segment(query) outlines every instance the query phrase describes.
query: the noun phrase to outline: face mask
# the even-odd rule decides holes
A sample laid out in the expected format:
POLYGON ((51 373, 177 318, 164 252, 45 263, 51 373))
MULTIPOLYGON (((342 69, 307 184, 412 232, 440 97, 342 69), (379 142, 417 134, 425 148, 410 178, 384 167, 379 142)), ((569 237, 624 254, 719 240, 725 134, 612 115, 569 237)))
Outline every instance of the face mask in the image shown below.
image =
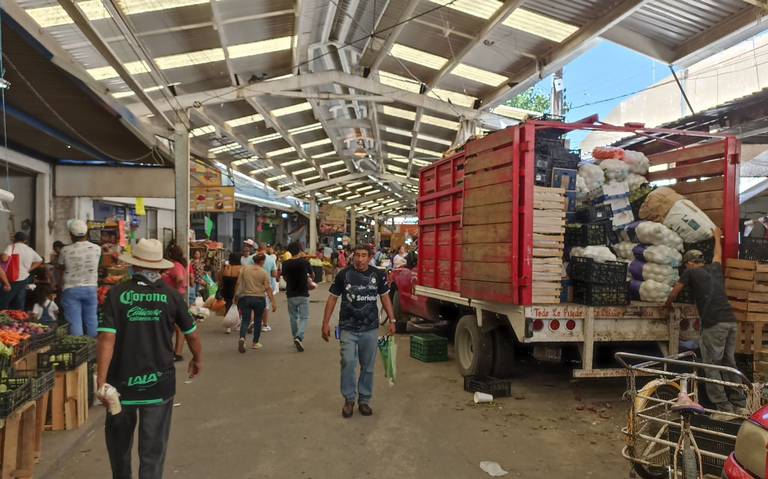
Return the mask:
POLYGON ((157 271, 152 271, 142 270, 144 271, 135 272, 134 275, 141 277, 145 279, 150 283, 154 283, 162 279, 162 274, 157 271))

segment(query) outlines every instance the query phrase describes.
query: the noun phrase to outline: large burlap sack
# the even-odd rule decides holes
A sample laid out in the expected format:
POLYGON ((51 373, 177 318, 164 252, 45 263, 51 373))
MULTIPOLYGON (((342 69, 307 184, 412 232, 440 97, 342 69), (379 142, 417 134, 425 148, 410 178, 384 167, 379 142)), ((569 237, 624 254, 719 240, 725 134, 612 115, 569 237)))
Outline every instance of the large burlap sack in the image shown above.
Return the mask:
POLYGON ((669 212, 677 201, 685 198, 670 188, 666 187, 659 187, 648 195, 639 210, 639 214, 640 218, 645 220, 663 223, 669 212))
POLYGON ((712 238, 712 230, 716 227, 705 213, 689 200, 681 199, 675 203, 666 216, 663 222, 665 226, 675 232, 682 238, 685 243, 694 243, 706 240, 712 238))

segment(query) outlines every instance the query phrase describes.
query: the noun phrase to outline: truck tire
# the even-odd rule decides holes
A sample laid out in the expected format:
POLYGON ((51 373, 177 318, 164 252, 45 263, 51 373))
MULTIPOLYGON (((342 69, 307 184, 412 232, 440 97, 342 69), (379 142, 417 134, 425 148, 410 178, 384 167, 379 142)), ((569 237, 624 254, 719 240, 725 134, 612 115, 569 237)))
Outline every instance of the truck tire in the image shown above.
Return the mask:
POLYGON ((492 332, 493 342, 493 359, 492 376, 498 378, 507 378, 513 375, 515 367, 515 341, 514 334, 509 327, 499 327, 492 332))
POLYGON ((478 326, 476 317, 472 315, 465 315, 459 321, 456 327, 455 338, 454 343, 459 370, 462 376, 489 376, 493 365, 493 346, 492 335, 488 333, 484 333, 478 326))
POLYGON ((396 324, 396 333, 403 334, 407 332, 408 318, 403 315, 402 309, 400 301, 400 293, 396 289, 393 293, 392 298, 393 311, 395 316, 396 324))

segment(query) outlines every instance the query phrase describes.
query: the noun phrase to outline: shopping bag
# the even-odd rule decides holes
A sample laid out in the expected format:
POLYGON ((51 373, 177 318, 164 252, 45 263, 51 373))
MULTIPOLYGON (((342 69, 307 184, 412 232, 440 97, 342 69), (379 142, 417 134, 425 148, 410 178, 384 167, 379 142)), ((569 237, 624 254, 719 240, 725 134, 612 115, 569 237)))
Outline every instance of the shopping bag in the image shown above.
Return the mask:
POLYGON ((239 311, 236 305, 233 304, 227 312, 225 316, 224 315, 223 326, 226 328, 233 328, 238 326, 241 320, 239 311))
POLYGON ((20 255, 15 253, 15 244, 10 256, 7 262, 2 264, 2 268, 5 273, 9 283, 13 283, 18 281, 19 277, 20 265, 20 255))
POLYGON ((396 375, 396 365, 397 347, 394 336, 388 335, 379 339, 378 346, 385 372, 385 377, 388 381, 390 386, 394 386, 396 375))
POLYGON ((226 313, 226 302, 222 299, 214 299, 213 303, 210 307, 210 309, 218 314, 222 314, 226 313))

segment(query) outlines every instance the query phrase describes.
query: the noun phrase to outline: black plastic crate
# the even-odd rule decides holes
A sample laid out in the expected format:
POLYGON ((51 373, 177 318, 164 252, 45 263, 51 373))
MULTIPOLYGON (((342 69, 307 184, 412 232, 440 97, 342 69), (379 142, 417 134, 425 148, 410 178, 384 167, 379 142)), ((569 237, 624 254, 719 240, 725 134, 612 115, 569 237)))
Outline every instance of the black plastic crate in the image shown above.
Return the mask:
POLYGON ((56 338, 56 332, 55 328, 49 328, 49 330, 44 333, 32 336, 30 339, 30 349, 35 350, 48 345, 52 343, 56 338))
POLYGON ((591 223, 609 220, 611 220, 613 216, 611 205, 599 205, 597 206, 581 207, 576 210, 576 216, 577 220, 583 223, 591 223))
POLYGON ((684 243, 684 251, 686 252, 692 250, 698 250, 702 252, 704 256, 706 262, 711 262, 714 256, 714 251, 715 243, 714 238, 710 238, 710 239, 694 243, 684 243))
POLYGON ((426 334, 422 335, 413 335, 410 339, 410 356, 424 362, 430 362, 447 361, 448 357, 447 350, 448 342, 447 338, 433 334, 426 334))
POLYGON ((56 329, 55 332, 57 337, 61 337, 69 335, 70 331, 70 326, 67 322, 63 324, 59 324, 56 329))
POLYGON ((10 368, 11 362, 11 358, 8 356, 0 355, 0 374, 1 372, 5 372, 10 368))
MULTIPOLYGON (((692 431, 698 447, 701 451, 705 451, 722 455, 727 457, 735 450, 735 439, 731 440, 723 437, 699 431, 692 431)), ((696 414, 691 417, 691 426, 736 436, 741 425, 741 421, 720 421, 712 419, 708 416, 696 414)), ((725 461, 702 455, 702 459, 703 473, 718 476, 722 473, 725 461)), ((670 441, 675 443, 679 440, 680 431, 678 427, 670 428, 670 441)))
POLYGON ((626 282, 628 265, 627 263, 615 261, 609 261, 602 263, 596 261, 591 258, 581 257, 572 257, 570 261, 570 277, 576 281, 601 284, 617 284, 626 282))
POLYGON ((88 361, 90 356, 90 347, 86 345, 75 347, 67 347, 58 343, 54 343, 49 351, 44 353, 38 354, 38 369, 73 370, 82 364, 88 361))
POLYGON ((39 398, 47 392, 53 389, 55 382, 55 375, 56 371, 52 369, 44 370, 39 369, 37 370, 14 370, 12 374, 8 379, 10 381, 16 381, 20 380, 27 381, 30 383, 31 392, 30 399, 35 400, 39 398))
POLYGON ((683 288, 683 289, 678 296, 675 301, 675 303, 692 304, 694 303, 694 299, 691 292, 690 288, 683 288))
POLYGON ((31 339, 26 339, 28 340, 20 341, 17 345, 13 346, 14 350, 13 361, 21 358, 28 353, 31 349, 31 339))
POLYGON ((500 379, 492 377, 478 376, 466 376, 464 379, 464 390, 468 392, 480 392, 492 395, 494 398, 501 397, 509 397, 512 393, 512 383, 510 379, 500 379))
POLYGON ((574 281, 574 303, 592 306, 622 306, 628 304, 629 300, 628 289, 628 283, 624 282, 618 284, 608 285, 574 281))
POLYGON ((759 261, 768 261, 768 239, 747 237, 743 237, 739 249, 739 258, 741 259, 759 261))
POLYGON ((12 412, 31 399, 31 384, 30 380, 25 378, 21 381, 11 381, 15 378, 4 378, 0 380, 0 387, 4 386, 5 391, 0 393, 0 419, 9 416, 12 412))
POLYGON ((588 223, 581 224, 581 223, 566 225, 565 236, 565 243, 567 247, 597 245, 605 245, 609 243, 609 236, 613 231, 611 221, 606 222, 588 223))
POLYGON ((741 371, 750 381, 754 381, 754 359, 752 353, 735 353, 735 360, 737 369, 741 371))

